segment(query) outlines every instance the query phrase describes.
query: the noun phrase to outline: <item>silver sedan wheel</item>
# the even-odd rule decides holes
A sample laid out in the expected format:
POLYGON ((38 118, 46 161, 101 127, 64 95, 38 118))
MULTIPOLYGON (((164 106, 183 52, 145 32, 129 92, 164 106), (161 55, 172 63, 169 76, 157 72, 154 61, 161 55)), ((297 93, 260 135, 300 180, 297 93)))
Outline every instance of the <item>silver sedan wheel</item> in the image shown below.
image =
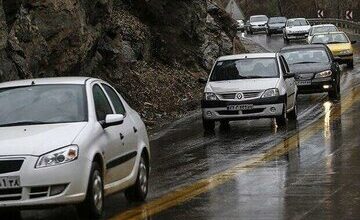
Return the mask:
POLYGON ((93 190, 93 196, 94 204, 97 210, 102 210, 103 202, 103 188, 102 179, 98 171, 94 173, 93 190))
POLYGON ((139 169, 139 180, 141 191, 145 194, 147 193, 148 187, 148 173, 147 169, 146 164, 143 158, 142 157, 140 162, 139 169))

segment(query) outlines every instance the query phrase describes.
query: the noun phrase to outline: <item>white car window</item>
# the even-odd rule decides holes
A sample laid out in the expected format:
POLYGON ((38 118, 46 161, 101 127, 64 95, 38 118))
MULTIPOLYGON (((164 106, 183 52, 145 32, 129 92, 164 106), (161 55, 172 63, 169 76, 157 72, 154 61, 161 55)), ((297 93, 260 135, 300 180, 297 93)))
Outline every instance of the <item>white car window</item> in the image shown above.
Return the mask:
POLYGON ((107 114, 113 114, 113 112, 110 104, 105 94, 99 85, 94 85, 93 88, 93 95, 95 107, 96 114, 98 121, 102 121, 105 120, 107 114))
POLYGON ((261 22, 268 21, 268 17, 264 16, 254 16, 250 18, 250 22, 261 22))
POLYGON ((321 27, 313 27, 311 31, 311 35, 313 35, 319 33, 323 33, 334 32, 338 31, 337 27, 335 26, 323 26, 321 27))
POLYGON ((334 33, 332 34, 325 34, 315 35, 312 40, 312 43, 316 44, 317 43, 327 44, 342 43, 349 43, 349 41, 345 34, 343 33, 334 33))
POLYGON ((102 84, 112 103, 114 107, 117 114, 121 114, 125 115, 126 112, 124 106, 121 101, 119 97, 115 91, 109 86, 105 84, 102 84))
POLYGON ((257 58, 255 59, 244 59, 234 60, 220 61, 216 64, 213 72, 210 78, 210 81, 237 80, 240 79, 268 78, 275 78, 279 77, 279 73, 275 58, 257 58))
POLYGON ((299 20, 288 20, 287 23, 287 27, 291 27, 302 26, 308 26, 309 24, 306 20, 302 19, 297 19, 299 20))
POLYGON ((25 122, 37 124, 60 123, 76 122, 87 121, 87 115, 86 98, 84 86, 80 85, 35 85, 33 86, 20 87, 0 89, 0 126, 8 124, 25 123, 25 122))

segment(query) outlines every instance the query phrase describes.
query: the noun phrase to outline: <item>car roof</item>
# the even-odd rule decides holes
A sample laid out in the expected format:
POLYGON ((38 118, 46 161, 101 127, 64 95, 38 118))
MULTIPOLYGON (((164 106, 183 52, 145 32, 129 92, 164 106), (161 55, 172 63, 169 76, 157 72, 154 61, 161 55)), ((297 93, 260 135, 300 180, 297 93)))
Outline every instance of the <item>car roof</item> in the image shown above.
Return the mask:
POLYGON ((254 16, 250 16, 250 18, 253 17, 268 17, 265 15, 252 15, 254 16))
POLYGON ((311 27, 337 27, 335 25, 331 24, 322 24, 318 25, 314 25, 311 27))
POLYGON ((318 33, 314 34, 314 36, 320 35, 333 34, 345 34, 346 36, 346 33, 341 31, 335 31, 337 32, 332 32, 318 33))
POLYGON ((99 79, 88 77, 53 77, 51 78, 45 78, 29 79, 12 81, 1 83, 0 84, 0 88, 15 87, 33 85, 38 85, 57 84, 66 84, 83 85, 89 80, 97 80, 99 79))
POLYGON ((235 55, 223 56, 218 59, 218 61, 224 61, 231 60, 246 59, 263 58, 275 58, 277 57, 277 53, 249 53, 247 54, 239 54, 235 55))
POLYGON ((292 19, 288 19, 288 21, 292 21, 301 20, 307 20, 304 18, 290 18, 292 19))
POLYGON ((326 49, 326 45, 322 44, 309 44, 305 45, 302 45, 288 46, 281 49, 281 52, 284 51, 296 50, 307 49, 317 49, 321 48, 322 49, 326 49))

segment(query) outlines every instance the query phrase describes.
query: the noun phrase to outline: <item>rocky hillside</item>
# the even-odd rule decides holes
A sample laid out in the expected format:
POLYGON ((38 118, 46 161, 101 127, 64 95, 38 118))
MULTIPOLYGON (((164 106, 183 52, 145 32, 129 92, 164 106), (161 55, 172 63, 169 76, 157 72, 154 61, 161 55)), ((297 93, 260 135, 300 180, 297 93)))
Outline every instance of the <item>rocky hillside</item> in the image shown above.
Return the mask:
POLYGON ((198 106, 202 88, 196 81, 197 77, 206 75, 214 60, 219 56, 243 50, 234 30, 234 22, 220 9, 213 4, 204 0, 62 0, 0 0, 0 81, 28 78, 62 76, 91 76, 110 81, 124 96, 135 109, 139 111, 150 125, 163 118, 171 118, 198 106))

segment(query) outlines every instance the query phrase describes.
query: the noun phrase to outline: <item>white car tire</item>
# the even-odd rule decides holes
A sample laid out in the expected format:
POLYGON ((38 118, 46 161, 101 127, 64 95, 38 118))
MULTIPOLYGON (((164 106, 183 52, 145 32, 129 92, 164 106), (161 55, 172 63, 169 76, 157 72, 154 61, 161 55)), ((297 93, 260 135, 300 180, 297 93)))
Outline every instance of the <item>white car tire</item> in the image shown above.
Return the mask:
POLYGON ((298 107, 296 102, 292 111, 288 113, 288 117, 291 121, 295 121, 297 120, 298 112, 298 107))
POLYGON ((283 109, 282 115, 276 117, 275 120, 276 118, 276 123, 279 127, 286 126, 287 122, 287 115, 286 108, 286 104, 285 102, 283 109))
POLYGON ((290 41, 286 34, 284 34, 284 41, 287 43, 291 42, 290 41))
POLYGON ((85 217, 89 219, 98 219, 103 215, 104 207, 104 193, 103 178, 102 176, 100 167, 98 163, 94 162, 92 165, 88 186, 86 198, 82 203, 78 205, 78 214, 83 217, 85 217))
POLYGON ((135 185, 134 185, 129 188, 125 190, 125 196, 129 202, 140 202, 145 201, 148 191, 149 168, 148 164, 147 159, 144 154, 143 154, 140 160, 138 171, 137 179, 135 185))

